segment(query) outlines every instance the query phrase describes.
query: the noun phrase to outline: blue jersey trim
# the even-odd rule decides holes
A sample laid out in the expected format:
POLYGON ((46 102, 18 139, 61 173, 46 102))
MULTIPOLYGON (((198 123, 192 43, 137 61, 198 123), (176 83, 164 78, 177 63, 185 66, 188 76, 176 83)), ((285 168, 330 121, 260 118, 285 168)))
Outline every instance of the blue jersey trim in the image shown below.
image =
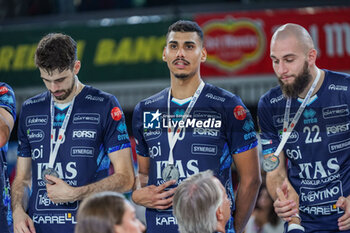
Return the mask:
POLYGON ((270 148, 262 151, 263 156, 264 155, 274 153, 276 151, 276 147, 272 147, 274 148, 270 148))
POLYGON ((258 145, 258 141, 257 140, 255 141, 254 142, 250 144, 240 148, 235 151, 234 154, 238 154, 249 150, 257 146, 258 145))
POLYGON ((116 151, 131 147, 131 144, 130 143, 126 143, 124 144, 118 145, 114 147, 108 149, 108 154, 116 151))

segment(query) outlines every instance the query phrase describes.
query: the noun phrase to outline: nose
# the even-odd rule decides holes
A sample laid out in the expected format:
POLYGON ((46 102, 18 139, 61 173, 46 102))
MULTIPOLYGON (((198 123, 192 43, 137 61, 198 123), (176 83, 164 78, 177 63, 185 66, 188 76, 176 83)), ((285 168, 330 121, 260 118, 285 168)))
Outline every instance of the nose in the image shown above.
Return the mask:
POLYGON ((176 56, 179 57, 184 57, 184 52, 183 48, 179 48, 177 51, 177 52, 176 56))
POLYGON ((277 69, 276 68, 278 74, 281 75, 282 75, 288 72, 288 70, 286 64, 284 62, 280 62, 277 66, 278 66, 277 69))
POLYGON ((54 92, 60 89, 60 88, 57 82, 53 81, 49 83, 49 87, 52 92, 54 92))

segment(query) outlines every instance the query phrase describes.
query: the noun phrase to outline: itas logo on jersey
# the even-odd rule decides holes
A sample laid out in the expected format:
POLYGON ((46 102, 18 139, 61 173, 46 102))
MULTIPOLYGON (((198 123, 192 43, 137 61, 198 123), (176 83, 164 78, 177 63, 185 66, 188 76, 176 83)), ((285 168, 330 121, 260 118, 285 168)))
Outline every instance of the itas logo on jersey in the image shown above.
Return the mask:
POLYGON ((318 122, 316 116, 315 118, 316 113, 315 110, 311 109, 305 109, 303 113, 304 119, 305 117, 304 122, 304 124, 313 124, 318 122))
POLYGON ((161 119, 160 121, 161 113, 159 111, 159 109, 158 108, 156 112, 147 112, 145 111, 143 115, 143 123, 144 129, 159 129, 161 126, 161 119))
POLYGON ((94 130, 73 130, 72 138, 73 140, 84 139, 95 140, 96 138, 97 132, 94 130))

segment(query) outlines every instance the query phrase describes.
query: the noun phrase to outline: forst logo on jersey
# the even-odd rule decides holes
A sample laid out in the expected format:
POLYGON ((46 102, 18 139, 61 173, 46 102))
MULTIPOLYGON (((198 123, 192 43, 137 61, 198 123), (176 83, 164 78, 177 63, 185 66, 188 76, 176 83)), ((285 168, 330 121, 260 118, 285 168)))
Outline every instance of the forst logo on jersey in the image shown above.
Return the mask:
POLYGON ((72 136, 73 140, 80 139, 88 139, 92 140, 96 139, 97 132, 94 130, 74 130, 72 136))
POLYGON ((160 114, 159 109, 156 110, 158 111, 153 112, 149 112, 145 111, 143 114, 143 117, 144 129, 159 129, 161 126, 161 119, 160 121, 161 113, 160 114))
POLYGON ((202 26, 205 37, 205 46, 207 50, 207 63, 218 68, 223 71, 229 72, 233 72, 246 67, 250 64, 256 62, 261 59, 265 48, 266 41, 264 32, 258 22, 244 18, 241 19, 227 18, 226 19, 214 20, 209 21, 202 26))

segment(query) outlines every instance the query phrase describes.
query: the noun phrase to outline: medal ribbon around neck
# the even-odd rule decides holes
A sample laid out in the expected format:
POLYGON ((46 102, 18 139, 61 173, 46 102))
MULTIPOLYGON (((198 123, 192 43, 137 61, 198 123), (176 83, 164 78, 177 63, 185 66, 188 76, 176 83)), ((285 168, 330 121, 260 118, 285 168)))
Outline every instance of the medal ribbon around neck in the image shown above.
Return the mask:
MULTIPOLYGON (((62 143, 63 139, 68 123, 73 107, 76 95, 73 98, 65 117, 61 127, 60 127, 57 140, 55 145, 53 149, 54 140, 55 140, 53 132, 54 118, 54 99, 53 95, 51 95, 50 108, 51 121, 51 125, 50 134, 51 134, 50 141, 50 152, 49 163, 48 167, 50 168, 54 168, 54 164, 57 156, 59 147, 62 143)), ((78 89, 78 84, 77 82, 76 88, 78 89)))
MULTIPOLYGON (((168 128, 169 126, 168 133, 169 153, 168 165, 169 164, 174 166, 173 150, 176 143, 182 130, 183 129, 178 126, 178 127, 176 131, 174 133, 174 129, 171 123, 170 112, 170 104, 171 92, 171 88, 169 88, 167 105, 168 109, 168 128)), ((182 117, 181 121, 185 122, 199 97, 205 85, 205 84, 201 79, 201 82, 198 87, 191 100, 183 116, 182 117)))
POLYGON ((321 72, 317 67, 317 75, 305 98, 302 103, 293 119, 291 123, 288 128, 288 125, 289 119, 291 104, 291 98, 287 98, 284 117, 283 124, 283 129, 282 138, 277 149, 274 153, 273 155, 277 157, 278 157, 289 137, 292 131, 297 123, 309 100, 312 94, 315 89, 318 82, 319 81, 321 72))

